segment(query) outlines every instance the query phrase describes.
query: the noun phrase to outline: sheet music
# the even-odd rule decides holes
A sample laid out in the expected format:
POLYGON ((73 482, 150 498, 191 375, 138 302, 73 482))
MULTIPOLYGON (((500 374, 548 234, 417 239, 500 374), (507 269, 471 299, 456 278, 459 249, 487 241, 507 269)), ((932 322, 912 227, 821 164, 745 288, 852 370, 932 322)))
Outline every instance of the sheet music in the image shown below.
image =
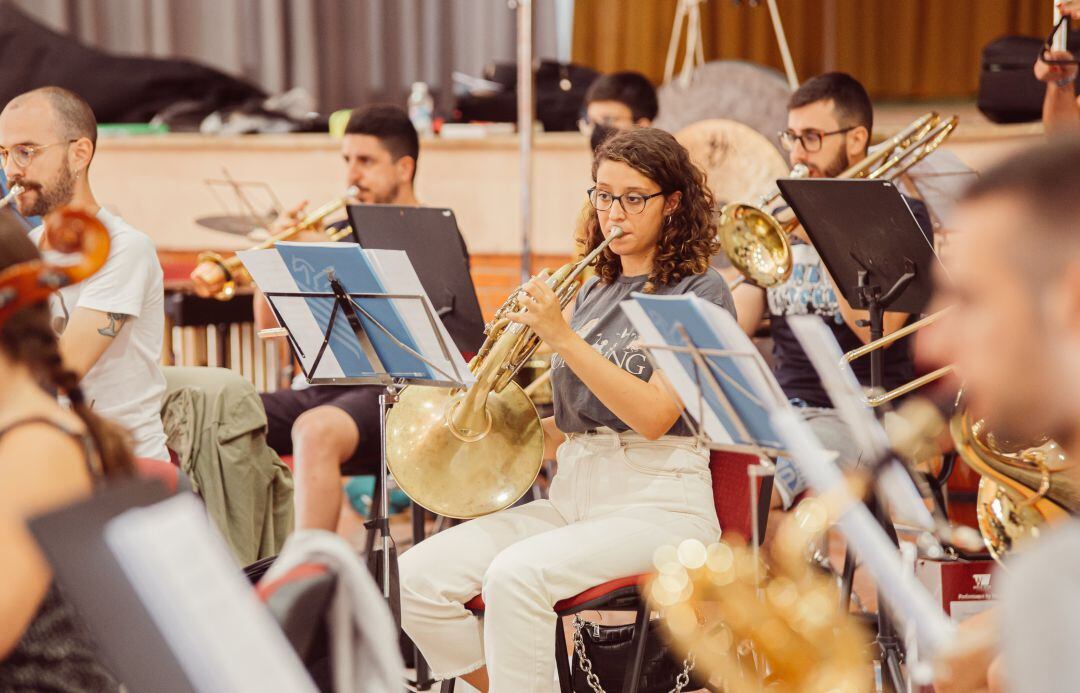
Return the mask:
MULTIPOLYGON (((305 373, 310 373, 324 338, 324 334, 305 299, 296 297, 274 297, 273 302, 297 347, 297 354, 305 373)), ((274 249, 240 251, 236 254, 241 260, 257 286, 265 293, 296 293, 299 289, 279 253, 274 249)), ((327 349, 319 365, 320 374, 326 377, 345 377, 345 373, 331 349, 327 349)))
POLYGON ((315 693, 316 688, 284 635, 235 564, 223 540, 210 523, 201 503, 191 494, 183 494, 149 507, 129 510, 107 523, 104 538, 160 631, 198 691, 206 693, 254 693, 268 691, 315 693))
MULTIPOLYGON (((633 300, 641 305, 645 319, 653 324, 662 343, 677 347, 684 347, 688 337, 698 349, 729 352, 725 355, 703 354, 703 359, 719 389, 699 378, 690 354, 668 351, 680 365, 687 378, 680 377, 679 391, 685 393, 683 398, 703 398, 706 409, 703 425, 708 435, 710 411, 736 444, 749 445, 754 444, 777 450, 782 446, 772 426, 763 402, 783 399, 778 387, 765 366, 757 350, 741 331, 733 317, 723 308, 692 294, 673 296, 658 296, 634 293, 633 300)), ((695 401, 687 413, 702 421, 695 401)), ((657 358, 664 349, 654 349, 657 358)))
POLYGON ((420 295, 434 319, 434 330, 423 306, 419 302, 409 299, 395 299, 393 303, 416 339, 419 352, 441 370, 467 385, 476 381, 456 346, 453 339, 438 316, 418 277, 405 251, 395 250, 373 249, 364 251, 388 293, 399 294, 420 295), (451 358, 446 358, 440 343, 440 336, 451 358))
MULTIPOLYGON (((699 395, 700 389, 693 373, 687 370, 674 352, 663 349, 650 350, 650 355, 683 403, 688 415, 700 424, 706 437, 711 441, 718 444, 734 444, 733 437, 699 395)), ((666 341, 640 305, 636 301, 630 300, 621 302, 622 308, 637 331, 640 339, 645 343, 665 345, 666 341)))

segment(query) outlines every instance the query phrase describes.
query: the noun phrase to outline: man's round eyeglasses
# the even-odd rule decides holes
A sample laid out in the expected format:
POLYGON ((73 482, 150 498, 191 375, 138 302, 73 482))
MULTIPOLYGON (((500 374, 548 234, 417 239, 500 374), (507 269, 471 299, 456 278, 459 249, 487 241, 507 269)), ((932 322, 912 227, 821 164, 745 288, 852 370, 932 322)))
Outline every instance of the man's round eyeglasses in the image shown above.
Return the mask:
POLYGON ((20 168, 25 168, 29 166, 34 158, 42 151, 46 149, 57 145, 74 143, 78 139, 69 139, 69 140, 57 142, 45 145, 20 144, 13 146, 10 150, 0 147, 0 166, 7 167, 9 158, 20 168))
POLYGON ((793 150, 796 142, 800 142, 806 152, 816 152, 820 150, 822 145, 822 140, 826 137, 832 135, 845 133, 859 126, 850 126, 848 127, 826 132, 807 131, 801 135, 791 130, 785 130, 778 133, 780 141, 785 150, 789 151, 793 150))
POLYGON ((617 200, 627 214, 638 214, 643 212, 649 200, 664 194, 662 191, 646 195, 639 193, 625 193, 621 195, 617 195, 590 187, 588 194, 590 202, 597 211, 609 211, 617 200))

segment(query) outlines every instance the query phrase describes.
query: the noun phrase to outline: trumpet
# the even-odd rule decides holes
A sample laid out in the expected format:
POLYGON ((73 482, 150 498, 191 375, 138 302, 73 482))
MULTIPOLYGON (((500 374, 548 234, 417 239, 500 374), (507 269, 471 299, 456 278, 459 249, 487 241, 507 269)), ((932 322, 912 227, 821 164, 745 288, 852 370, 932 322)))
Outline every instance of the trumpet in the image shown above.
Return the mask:
MULTIPOLYGON (((235 294, 238 283, 249 283, 250 279, 237 256, 225 258, 212 250, 199 254, 197 266, 190 276, 195 286, 196 293, 203 296, 212 296, 219 300, 230 300, 235 294)), ((250 248, 249 250, 269 249, 279 242, 289 240, 302 232, 314 229, 327 217, 343 208, 350 198, 355 198, 359 192, 357 186, 349 186, 344 197, 333 200, 314 210, 294 224, 250 248)), ((351 228, 346 227, 335 231, 326 230, 327 241, 337 241, 351 234, 351 228)))
POLYGON ((16 197, 22 194, 25 190, 20 184, 13 184, 10 189, 9 192, 0 199, 0 210, 10 205, 16 197))
MULTIPOLYGON (((533 355, 541 341, 529 327, 509 321, 508 314, 521 310, 522 287, 511 293, 485 329, 486 339, 469 366, 477 381, 464 391, 435 387, 411 385, 401 390, 398 402, 388 412, 386 424, 386 464, 401 490, 418 504, 439 515, 466 520, 495 512, 511 505, 531 487, 542 465, 544 438, 538 413, 529 397, 512 378, 533 355)), ((546 280, 564 308, 576 297, 581 273, 614 240, 623 235, 623 228, 614 225, 606 238, 582 260, 562 266, 546 280)))
MULTIPOLYGON (((777 218, 776 209, 772 207, 781 195, 778 189, 764 196, 756 205, 731 203, 722 208, 719 229, 722 247, 732 264, 742 276, 732 284, 732 289, 746 282, 765 289, 782 284, 790 275, 793 264, 788 236, 799 222, 793 216, 782 221, 777 218)), ((958 125, 958 117, 954 115, 944 119, 937 112, 929 112, 917 119, 885 142, 865 158, 835 177, 842 179, 857 178, 891 180, 898 178, 934 151, 948 138, 958 125)), ((809 173, 805 166, 796 165, 790 177, 804 177, 809 173)))

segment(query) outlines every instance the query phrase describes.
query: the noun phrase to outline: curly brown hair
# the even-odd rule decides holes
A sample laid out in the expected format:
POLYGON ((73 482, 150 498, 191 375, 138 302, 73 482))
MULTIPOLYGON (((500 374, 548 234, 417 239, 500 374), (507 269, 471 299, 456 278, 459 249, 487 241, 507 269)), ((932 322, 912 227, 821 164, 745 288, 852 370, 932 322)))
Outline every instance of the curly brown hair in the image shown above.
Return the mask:
MULTIPOLYGON (((644 291, 652 293, 657 285, 669 285, 689 276, 703 273, 708 270, 710 257, 721 250, 713 207, 713 195, 705 180, 705 174, 691 160, 688 152, 671 134, 655 128, 637 128, 614 135, 596 149, 591 175, 595 183, 599 164, 604 160, 624 163, 656 183, 665 197, 679 191, 682 196, 676 209, 665 221, 657 241, 658 251, 644 291)), ((612 283, 621 274, 621 262, 615 253, 607 247, 596 260, 596 273, 604 283, 612 283)), ((587 253, 597 247, 604 238, 597 212, 592 209, 583 229, 583 243, 587 253)))

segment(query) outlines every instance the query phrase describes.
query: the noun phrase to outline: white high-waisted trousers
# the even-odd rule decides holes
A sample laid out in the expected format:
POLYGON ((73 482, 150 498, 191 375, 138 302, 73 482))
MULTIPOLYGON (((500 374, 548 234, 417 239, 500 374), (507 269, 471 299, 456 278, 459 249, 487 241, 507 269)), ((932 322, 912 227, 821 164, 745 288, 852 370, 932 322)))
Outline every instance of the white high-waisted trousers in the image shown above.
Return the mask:
POLYGON ((479 518, 434 535, 403 553, 400 562, 403 627, 427 659, 437 680, 459 676, 487 664, 492 693, 547 693, 554 689, 555 648, 552 640, 556 622, 553 604, 607 581, 650 571, 655 549, 693 537, 707 544, 718 540, 720 531, 714 507, 707 451, 689 438, 666 436, 651 442, 634 433, 602 433, 570 435, 557 451, 558 470, 550 488, 550 497, 479 518), (482 621, 470 613, 462 604, 481 593, 487 607, 482 621))

